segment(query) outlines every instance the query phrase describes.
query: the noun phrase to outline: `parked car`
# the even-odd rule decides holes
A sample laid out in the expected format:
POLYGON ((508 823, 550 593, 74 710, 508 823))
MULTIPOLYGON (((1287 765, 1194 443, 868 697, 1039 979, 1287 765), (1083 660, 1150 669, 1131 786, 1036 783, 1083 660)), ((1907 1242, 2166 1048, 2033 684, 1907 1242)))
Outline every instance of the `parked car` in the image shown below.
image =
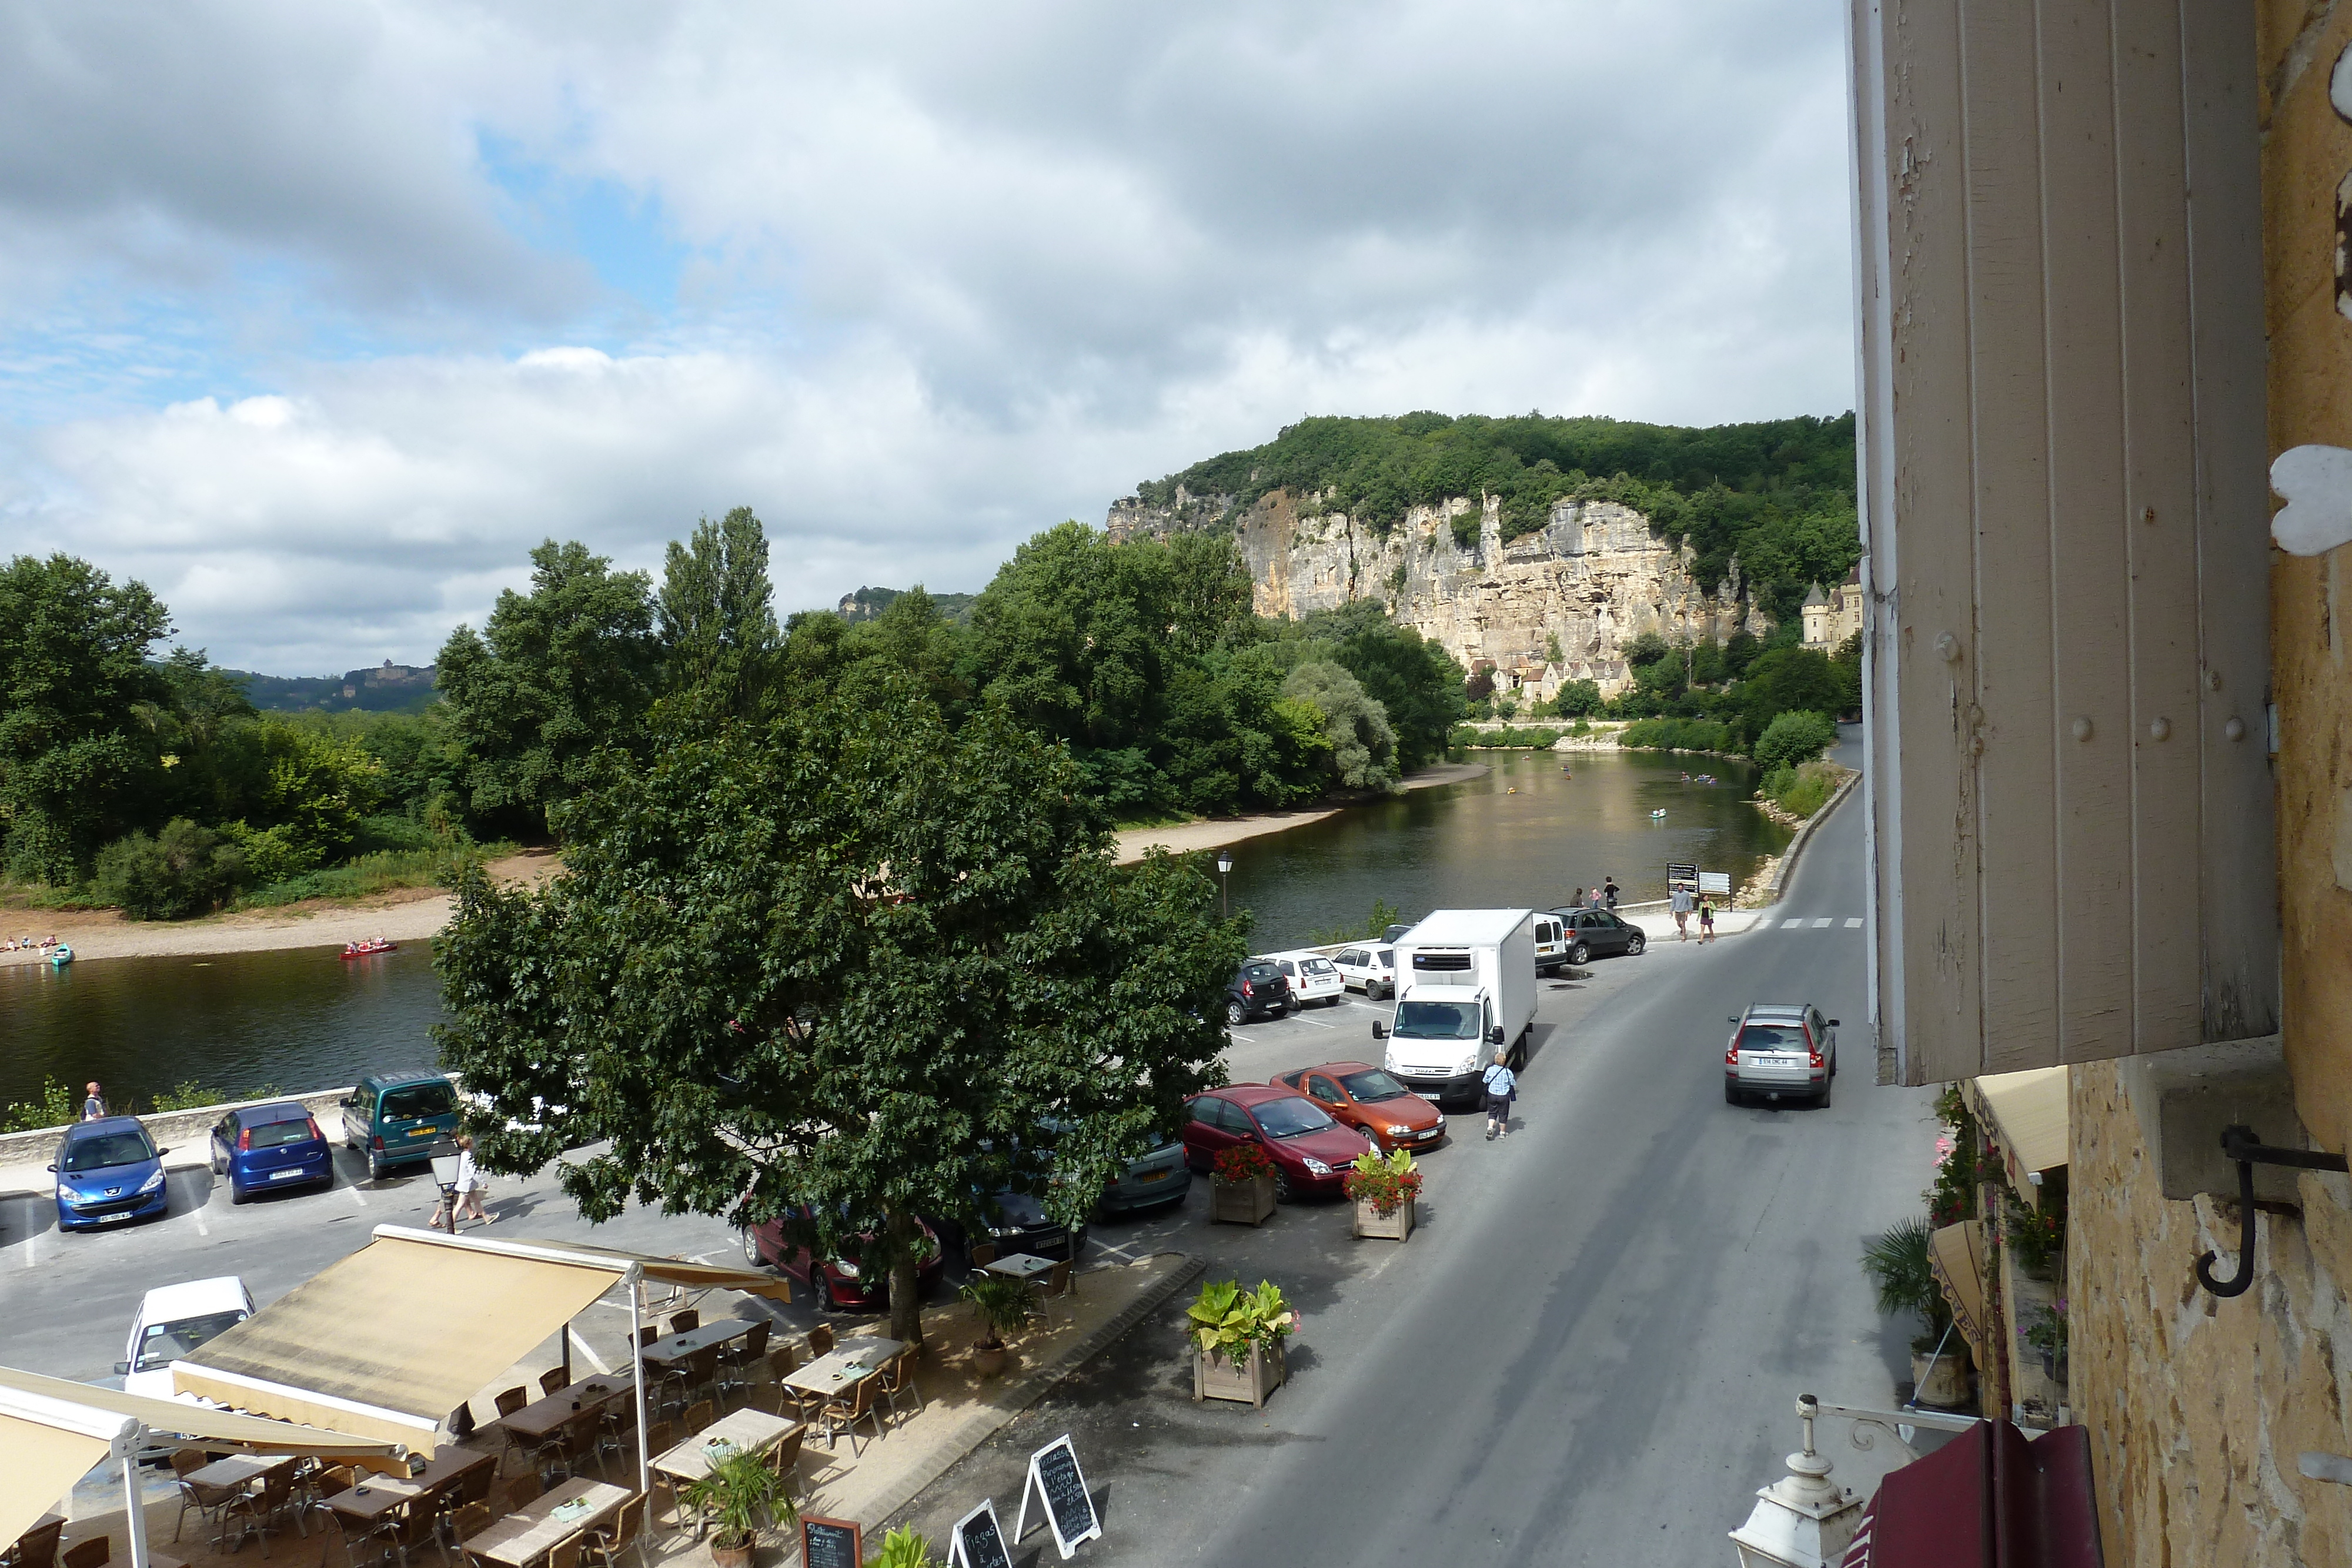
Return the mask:
POLYGON ((169 1367, 225 1331, 252 1315, 255 1305, 240 1277, 224 1276, 159 1287, 145 1293, 129 1333, 124 1360, 114 1364, 123 1392, 162 1399, 176 1397, 169 1367))
POLYGON ((1345 988, 1339 972, 1329 958, 1312 951, 1291 951, 1264 956, 1262 959, 1251 960, 1273 963, 1287 980, 1295 1003, 1298 1006, 1318 1003, 1328 1006, 1337 1005, 1343 998, 1345 988))
POLYGON ((60 1230, 89 1229, 164 1215, 170 1197, 161 1160, 169 1148, 157 1147, 138 1118, 121 1114, 77 1124, 66 1130, 49 1170, 55 1174, 58 1218, 60 1230))
POLYGON ((1610 910, 1563 908, 1549 912, 1561 917, 1567 926, 1565 963, 1580 966, 1594 957, 1640 955, 1646 946, 1646 934, 1610 910))
POLYGON ((1776 1102, 1783 1096, 1809 1099, 1821 1106, 1830 1105, 1836 1068, 1836 1019, 1827 1019, 1811 1004, 1757 1004, 1728 1020, 1736 1026, 1724 1052, 1726 1102, 1741 1104, 1748 1094, 1760 1093, 1776 1102))
POLYGON ((306 1108, 298 1102, 288 1101, 229 1110, 210 1132, 211 1167, 215 1175, 226 1176, 232 1205, 244 1203, 254 1192, 333 1184, 334 1175, 328 1140, 306 1108))
POLYGON ((1083 1256, 1087 1232, 1083 1225, 1073 1230, 1049 1214, 1040 1197, 1010 1188, 1002 1188, 979 1198, 983 1218, 980 1230, 970 1230, 959 1220, 937 1217, 929 1224, 950 1244, 966 1250, 976 1242, 992 1243, 1001 1256, 1022 1254, 1076 1262, 1083 1256))
POLYGON ((340 1101, 346 1146, 364 1152, 370 1179, 378 1179, 394 1166, 426 1161, 436 1154, 450 1153, 459 1120, 456 1086, 446 1075, 424 1070, 373 1073, 362 1079, 352 1094, 340 1101))
POLYGON ((1128 1213, 1184 1199, 1188 1193, 1192 1173, 1185 1158, 1184 1145, 1180 1137, 1164 1137, 1150 1152, 1129 1163, 1122 1174, 1106 1186, 1097 1207, 1106 1215, 1128 1213))
POLYGON ((1394 944, 1412 929, 1415 923, 1392 923, 1384 926, 1380 941, 1384 944, 1394 944))
POLYGON ((1332 958, 1333 967, 1341 977, 1343 988, 1361 990, 1370 1000, 1395 995, 1393 947, 1385 946, 1360 945, 1345 948, 1332 958))
POLYGON ((1262 1016, 1279 1016, 1292 1009, 1292 995, 1286 979, 1276 965, 1261 958, 1246 961, 1229 982, 1226 1009, 1228 1025, 1241 1025, 1262 1016))
POLYGON ((1287 1199, 1305 1194, 1336 1195, 1341 1191, 1345 1167, 1374 1143, 1364 1133, 1342 1124, 1306 1096, 1288 1087, 1272 1084, 1241 1084, 1196 1095, 1189 1099, 1190 1118, 1182 1133, 1188 1162, 1197 1170, 1209 1171, 1220 1151, 1244 1143, 1259 1144, 1274 1161, 1277 1198, 1287 1199))
MULTIPOLYGON (((820 1311, 885 1306, 888 1299, 887 1271, 866 1275, 855 1257, 835 1257, 817 1264, 794 1230, 806 1234, 812 1224, 813 1209, 806 1204, 793 1206, 786 1215, 740 1232, 746 1260, 752 1267, 771 1266, 810 1291, 820 1311)), ((918 1269, 918 1294, 929 1294, 943 1275, 944 1260, 939 1235, 929 1225, 919 1221, 929 1251, 918 1269)))
POLYGON ((1567 932, 1566 916, 1554 913, 1544 912, 1536 915, 1533 925, 1536 968, 1538 974, 1555 974, 1569 962, 1570 946, 1567 932))
POLYGON ((1417 1150, 1439 1145, 1448 1134, 1445 1118, 1434 1103, 1408 1089, 1385 1070, 1358 1061, 1332 1061, 1276 1077, 1273 1082, 1306 1094, 1339 1121, 1373 1138, 1386 1153, 1400 1147, 1417 1150))

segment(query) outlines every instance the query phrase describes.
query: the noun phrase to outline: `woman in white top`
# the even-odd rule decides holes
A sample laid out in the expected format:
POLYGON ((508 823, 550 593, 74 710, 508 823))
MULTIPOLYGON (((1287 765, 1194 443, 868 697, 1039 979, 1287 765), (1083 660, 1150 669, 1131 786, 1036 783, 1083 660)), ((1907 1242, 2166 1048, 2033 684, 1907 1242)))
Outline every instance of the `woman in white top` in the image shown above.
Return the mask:
POLYGON ((474 1218, 487 1224, 493 1222, 484 1208, 483 1200, 486 1181, 476 1164, 474 1141, 468 1134, 460 1134, 457 1140, 459 1152, 457 1182, 457 1206, 452 1227, 454 1232, 455 1219, 474 1218))

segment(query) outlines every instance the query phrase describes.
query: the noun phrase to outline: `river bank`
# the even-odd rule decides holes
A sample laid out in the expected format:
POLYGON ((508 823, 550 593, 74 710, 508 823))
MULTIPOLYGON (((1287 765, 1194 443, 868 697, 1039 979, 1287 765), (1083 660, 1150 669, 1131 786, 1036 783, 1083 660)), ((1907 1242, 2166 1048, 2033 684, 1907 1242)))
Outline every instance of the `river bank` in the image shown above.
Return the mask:
MULTIPOLYGON (((121 957, 163 957, 329 946, 380 936, 402 943, 428 941, 449 919, 454 901, 445 891, 421 888, 391 891, 352 901, 325 901, 176 922, 132 922, 113 910, 0 911, 10 936, 57 936, 74 949, 77 962, 121 957)), ((1318 821, 1356 808, 1339 806, 1129 830, 1117 834, 1116 858, 1122 863, 1139 860, 1153 846, 1181 853, 1213 849, 1318 821)), ((552 849, 536 849, 495 862, 488 868, 496 881, 531 886, 560 871, 561 858, 552 849)), ((1417 790, 1478 779, 1489 770, 1486 764, 1440 764, 1407 778, 1405 789, 1417 790)), ((24 950, 0 953, 0 967, 45 964, 44 953, 24 950)))

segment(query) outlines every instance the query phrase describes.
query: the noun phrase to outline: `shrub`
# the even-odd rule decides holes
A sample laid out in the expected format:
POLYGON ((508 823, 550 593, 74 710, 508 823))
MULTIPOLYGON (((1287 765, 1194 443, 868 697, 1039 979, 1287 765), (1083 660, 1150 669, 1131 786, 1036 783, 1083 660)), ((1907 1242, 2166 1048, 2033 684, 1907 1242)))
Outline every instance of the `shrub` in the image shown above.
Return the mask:
POLYGON ((1730 748, 1731 739, 1728 727, 1721 721, 1681 718, 1649 718, 1629 724, 1617 737, 1620 747, 1685 751, 1723 752, 1730 748))
POLYGON ((1791 709, 1776 715, 1755 743, 1754 755, 1759 763, 1769 768, 1795 765, 1816 758, 1838 739, 1835 723, 1822 713, 1791 709))
POLYGON ((0 1133, 28 1131, 68 1124, 77 1119, 78 1108, 74 1094, 64 1083, 45 1076, 39 1096, 33 1101, 14 1103, 0 1108, 0 1133))
POLYGON ((1194 1302, 1188 1309, 1187 1335, 1201 1351, 1235 1362, 1245 1360, 1254 1348, 1269 1348, 1299 1327, 1297 1315, 1284 1299, 1279 1288, 1264 1280, 1255 1291, 1243 1291, 1235 1281, 1203 1282, 1194 1302))
POLYGON ((1759 787, 1759 793, 1792 816, 1801 821, 1816 813, 1835 791, 1845 771, 1832 764, 1813 760, 1798 767, 1779 767, 1768 774, 1759 787))
POLYGON ((140 831, 106 847, 97 858, 97 883, 101 895, 136 919, 176 919, 210 911, 228 895, 246 865, 239 851, 211 831, 184 819, 173 819, 153 838, 140 831))
POLYGON ((310 872, 263 885, 236 901, 238 908, 271 907, 321 897, 354 897, 397 888, 439 885, 448 882, 467 863, 514 852, 510 842, 408 852, 387 852, 356 857, 344 866, 310 872))
POLYGON ((1465 726, 1457 728, 1449 738, 1449 747, 1523 748, 1549 749, 1563 733, 1556 727, 1542 727, 1525 728, 1507 726, 1497 729, 1483 730, 1465 726))
POLYGON ((1596 682, 1589 680, 1569 681, 1561 685, 1553 705, 1556 715, 1564 718, 1589 716, 1600 711, 1603 700, 1596 682))
POLYGON ((1910 1312, 1920 1318, 1925 1332, 1912 1342, 1915 1349, 1931 1349, 1951 1322, 1949 1309, 1933 1276, 1930 1256, 1932 1228, 1927 1219, 1915 1217, 1898 1223, 1865 1247, 1860 1261, 1876 1288, 1878 1312, 1889 1316, 1910 1312))

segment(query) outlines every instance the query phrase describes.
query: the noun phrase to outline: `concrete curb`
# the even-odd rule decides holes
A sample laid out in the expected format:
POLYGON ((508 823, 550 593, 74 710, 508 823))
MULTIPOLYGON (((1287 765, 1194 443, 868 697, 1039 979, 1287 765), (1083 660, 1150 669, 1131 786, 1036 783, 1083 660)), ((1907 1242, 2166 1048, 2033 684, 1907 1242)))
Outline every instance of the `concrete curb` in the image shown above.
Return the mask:
POLYGON ((1769 897, 1762 908, 1778 903, 1782 894, 1787 878, 1815 828, 1832 813, 1861 781, 1863 775, 1858 768, 1841 783, 1829 800, 1801 827, 1781 857, 1769 885, 1769 897))
POLYGON ((1167 1276, 1024 1382, 1003 1402, 987 1404, 968 1415, 942 1441, 935 1457, 919 1468, 870 1507, 873 1521, 868 1527, 877 1538, 893 1518, 964 1457, 1032 1405, 1075 1370, 1114 1343, 1136 1323, 1206 1270, 1206 1260, 1190 1255, 1167 1276))

